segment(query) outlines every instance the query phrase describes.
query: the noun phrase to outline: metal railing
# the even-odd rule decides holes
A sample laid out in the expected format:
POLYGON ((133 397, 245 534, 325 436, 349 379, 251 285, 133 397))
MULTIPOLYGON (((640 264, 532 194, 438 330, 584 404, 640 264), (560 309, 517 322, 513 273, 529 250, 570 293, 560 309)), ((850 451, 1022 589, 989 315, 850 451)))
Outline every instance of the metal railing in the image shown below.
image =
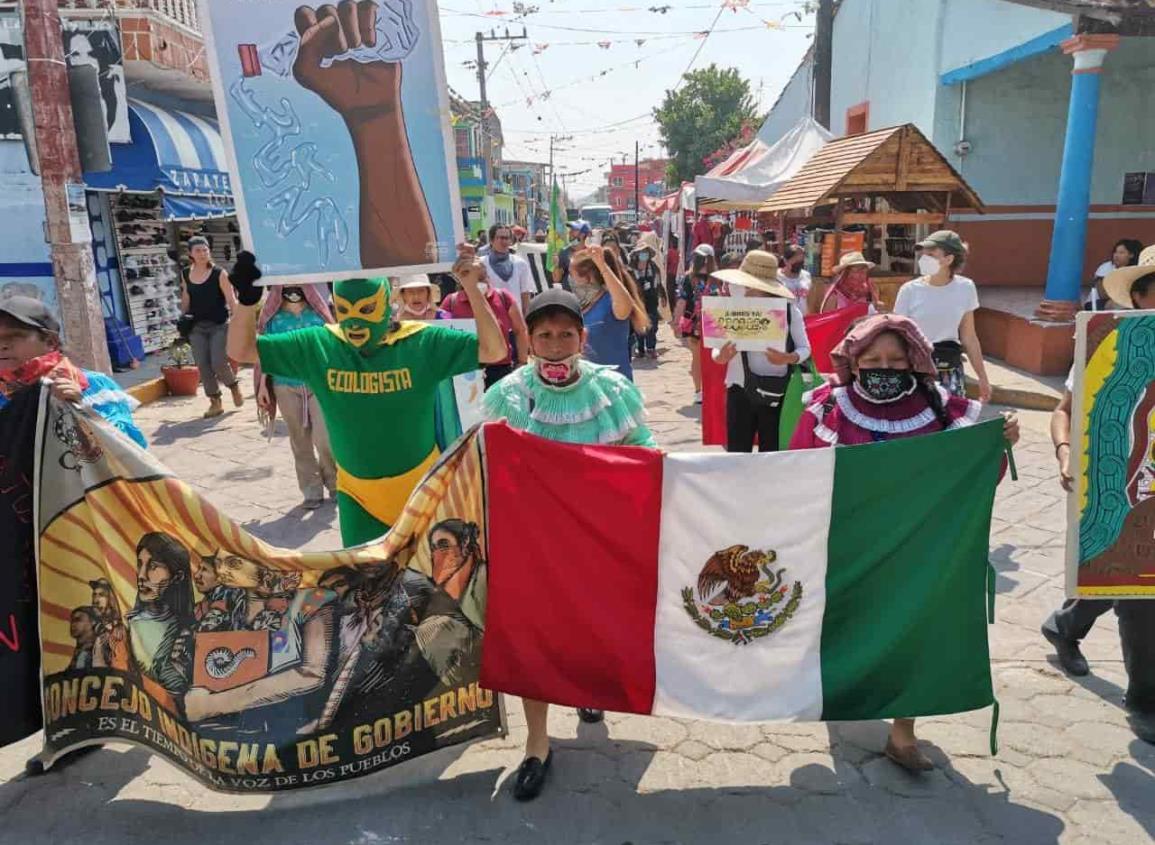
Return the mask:
POLYGON ((171 22, 198 33, 201 33, 196 0, 59 0, 60 10, 67 11, 111 12, 114 8, 119 13, 126 13, 136 10, 150 11, 171 22))
POLYGON ((138 0, 138 6, 149 8, 163 16, 189 29, 200 32, 200 28, 196 0, 138 0))

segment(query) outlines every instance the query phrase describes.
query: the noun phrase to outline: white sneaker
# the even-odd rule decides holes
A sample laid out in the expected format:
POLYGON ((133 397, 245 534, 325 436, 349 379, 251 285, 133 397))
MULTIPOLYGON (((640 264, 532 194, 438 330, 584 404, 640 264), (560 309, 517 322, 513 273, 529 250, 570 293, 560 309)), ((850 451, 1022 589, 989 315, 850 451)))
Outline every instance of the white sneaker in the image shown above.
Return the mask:
POLYGON ((703 400, 701 391, 694 394, 694 404, 702 404, 703 400))

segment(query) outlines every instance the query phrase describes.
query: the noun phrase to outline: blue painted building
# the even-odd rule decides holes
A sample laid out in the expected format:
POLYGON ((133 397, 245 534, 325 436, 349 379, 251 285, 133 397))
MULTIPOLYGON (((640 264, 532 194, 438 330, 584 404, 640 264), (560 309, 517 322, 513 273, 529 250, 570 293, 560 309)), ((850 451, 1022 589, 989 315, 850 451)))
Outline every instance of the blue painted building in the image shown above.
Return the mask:
MULTIPOLYGON (((96 331, 107 336, 113 364, 127 365, 143 351, 161 350, 175 334, 174 321, 179 312, 177 268, 167 254, 195 232, 212 234, 214 259, 227 266, 240 246, 222 142, 213 113, 210 85, 193 5, 175 5, 163 11, 142 6, 118 7, 112 32, 119 42, 126 86, 115 93, 127 112, 129 134, 110 143, 112 170, 102 173, 86 173, 77 189, 73 237, 85 223, 91 240, 103 326, 96 331)), ((5 222, 5 236, 0 242, 0 295, 20 293, 35 296, 57 309, 58 296, 45 229, 46 212, 40 178, 32 173, 17 125, 0 134, 0 212, 5 222)), ((96 19, 108 26, 109 11, 95 9, 85 0, 59 0, 66 28, 73 22, 96 19)), ((7 34, 7 57, 23 56, 19 18, 0 9, 0 23, 7 34)))
MULTIPOLYGON (((1124 237, 1155 243, 1155 113, 1150 96, 1155 89, 1155 40, 1139 37, 1076 33, 1103 27, 1081 24, 1075 17, 1005 0, 841 0, 834 21, 830 129, 838 136, 910 122, 916 124, 981 196, 989 213, 953 216, 951 224, 969 240, 973 254, 967 269, 979 285, 1036 288, 1039 300, 1075 302, 1080 286, 1109 255, 1114 240, 1124 237), (1123 191, 1127 176, 1132 187, 1147 172, 1148 195, 1123 191)), ((811 53, 805 56, 759 132, 760 139, 772 144, 810 110, 814 83, 811 53)), ((1050 307, 1049 317, 1061 318, 1068 309, 1050 307)))

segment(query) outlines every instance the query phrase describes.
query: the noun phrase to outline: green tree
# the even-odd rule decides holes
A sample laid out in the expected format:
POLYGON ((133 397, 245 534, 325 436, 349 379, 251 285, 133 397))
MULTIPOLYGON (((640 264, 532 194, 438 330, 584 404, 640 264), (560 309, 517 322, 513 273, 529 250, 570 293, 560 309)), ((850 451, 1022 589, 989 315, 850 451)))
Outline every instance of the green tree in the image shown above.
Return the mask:
POLYGON ((750 91, 749 82, 741 77, 736 68, 720 69, 712 63, 708 68, 691 71, 683 77, 683 84, 676 90, 667 90, 662 105, 652 111, 660 129, 662 139, 672 158, 668 175, 672 184, 679 184, 707 171, 706 158, 740 135, 745 125, 757 122, 756 105, 750 91))

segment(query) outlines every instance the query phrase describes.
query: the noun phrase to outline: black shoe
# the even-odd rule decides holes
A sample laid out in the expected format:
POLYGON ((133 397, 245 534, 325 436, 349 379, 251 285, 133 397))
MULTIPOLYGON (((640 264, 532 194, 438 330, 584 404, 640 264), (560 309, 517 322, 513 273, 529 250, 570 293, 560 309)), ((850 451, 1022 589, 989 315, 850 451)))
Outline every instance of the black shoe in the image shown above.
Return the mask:
POLYGON ((1128 722, 1132 730, 1138 738, 1148 743, 1155 745, 1155 713, 1144 713, 1133 711, 1128 711, 1127 716, 1128 722))
POLYGON ((604 721, 604 711, 602 710, 587 708, 578 708, 577 712, 581 721, 588 724, 595 724, 604 721))
POLYGON ((1056 650, 1058 659, 1065 672, 1072 676, 1080 677, 1085 676, 1089 673, 1088 663, 1082 654, 1077 641, 1067 639, 1057 632, 1050 629, 1044 625, 1041 629, 1042 634, 1056 650))
POLYGON ((544 762, 536 757, 529 757, 524 760, 517 770, 514 788, 514 798, 519 801, 531 801, 540 795, 548 778, 548 774, 552 764, 552 750, 547 756, 544 762))

